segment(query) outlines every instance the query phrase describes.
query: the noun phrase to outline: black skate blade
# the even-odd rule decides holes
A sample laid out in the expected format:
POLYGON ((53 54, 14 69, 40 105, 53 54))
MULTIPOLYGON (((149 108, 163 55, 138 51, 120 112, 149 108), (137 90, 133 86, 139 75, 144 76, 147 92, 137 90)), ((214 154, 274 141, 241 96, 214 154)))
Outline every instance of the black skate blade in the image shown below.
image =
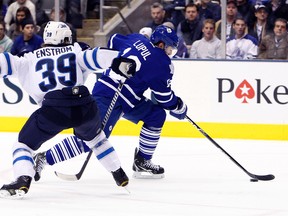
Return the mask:
POLYGON ((4 189, 0 190, 0 198, 9 199, 23 199, 24 195, 25 195, 25 191, 21 190, 17 190, 13 191, 15 192, 15 194, 11 194, 8 190, 2 190, 4 189))
POLYGON ((139 172, 135 171, 133 174, 133 178, 138 179, 161 179, 165 177, 164 173, 160 174, 155 174, 148 172, 139 172))

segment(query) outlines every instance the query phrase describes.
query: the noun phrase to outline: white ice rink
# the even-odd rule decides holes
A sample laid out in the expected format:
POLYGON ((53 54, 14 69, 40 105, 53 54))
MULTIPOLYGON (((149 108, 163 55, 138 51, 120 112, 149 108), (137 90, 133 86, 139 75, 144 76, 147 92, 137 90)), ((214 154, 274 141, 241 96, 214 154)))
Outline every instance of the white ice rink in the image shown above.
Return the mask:
MULTIPOLYGON (((263 182, 250 182, 250 177, 228 158, 224 153, 205 138, 201 139, 181 139, 162 137, 152 162, 162 165, 165 169, 165 178, 156 180, 147 179, 141 180, 132 178, 132 165, 134 150, 138 142, 138 137, 120 137, 112 136, 110 139, 119 155, 124 169, 130 178, 129 188, 131 195, 116 185, 112 177, 100 164, 95 158, 91 159, 85 172, 80 180, 76 182, 65 181, 56 177, 53 172, 55 170, 71 174, 78 172, 87 154, 56 166, 46 168, 43 172, 42 179, 38 182, 33 182, 28 194, 21 200, 14 200, 0 199, 1 215, 38 216, 56 216, 60 215, 75 216, 155 216, 272 216, 288 216, 288 141, 270 141, 231 140, 217 139, 217 143, 221 146, 244 167, 250 172, 256 174, 273 174, 277 177, 273 181, 263 182)), ((18 134, 0 133, 0 185, 12 181, 11 156, 11 147, 18 134)), ((43 145, 40 150, 44 150, 67 135, 59 135, 50 142, 43 145)))

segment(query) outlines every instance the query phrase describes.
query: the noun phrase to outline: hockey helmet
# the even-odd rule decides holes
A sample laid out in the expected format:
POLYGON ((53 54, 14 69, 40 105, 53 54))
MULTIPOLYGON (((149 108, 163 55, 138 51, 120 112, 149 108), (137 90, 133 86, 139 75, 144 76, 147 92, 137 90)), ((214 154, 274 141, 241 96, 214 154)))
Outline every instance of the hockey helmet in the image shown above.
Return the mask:
POLYGON ((68 44, 72 44, 72 33, 70 29, 67 24, 63 23, 64 22, 49 21, 44 29, 43 38, 45 44, 53 45, 68 44))
POLYGON ((165 50, 166 54, 170 57, 172 57, 176 54, 178 49, 179 39, 175 31, 169 27, 162 25, 160 25, 156 27, 156 28, 153 32, 150 38, 151 42, 154 44, 158 44, 159 42, 163 42, 165 45, 165 50))

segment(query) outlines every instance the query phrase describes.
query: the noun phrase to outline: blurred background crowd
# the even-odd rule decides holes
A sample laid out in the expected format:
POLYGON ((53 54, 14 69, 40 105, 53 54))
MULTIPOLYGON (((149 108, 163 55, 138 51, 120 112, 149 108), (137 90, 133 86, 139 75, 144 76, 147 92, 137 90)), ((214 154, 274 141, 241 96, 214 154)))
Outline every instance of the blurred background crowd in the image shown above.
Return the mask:
MULTIPOLYGON (((179 44, 178 51, 174 58, 207 59, 275 59, 286 60, 288 57, 288 42, 287 31, 288 9, 288 0, 225 0, 224 9, 220 0, 168 0, 156 1, 151 1, 149 18, 150 20, 138 30, 134 32, 144 34, 149 37, 157 25, 164 25, 168 26, 176 31, 179 38, 179 44), (224 25, 225 29, 221 29, 224 25)), ((43 6, 44 0, 13 0, 8 1, 0 0, 1 15, 0 16, 0 52, 10 52, 14 55, 23 55, 23 53, 40 48, 43 42, 43 30, 46 24, 50 20, 55 20, 55 11, 52 3, 48 9, 43 6)), ((84 19, 89 18, 90 14, 99 11, 100 0, 63 0, 60 1, 59 20, 67 23, 73 31, 73 42, 79 41, 77 34, 77 29, 83 28, 82 24, 84 19)))

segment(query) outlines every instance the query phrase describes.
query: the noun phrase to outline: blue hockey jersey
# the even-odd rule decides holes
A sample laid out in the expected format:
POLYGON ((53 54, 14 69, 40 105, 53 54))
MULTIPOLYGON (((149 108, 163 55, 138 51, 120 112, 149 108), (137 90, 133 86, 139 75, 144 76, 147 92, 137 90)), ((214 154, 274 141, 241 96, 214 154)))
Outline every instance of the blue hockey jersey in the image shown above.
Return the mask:
MULTIPOLYGON (((109 40, 108 44, 108 48, 117 50, 123 52, 122 56, 128 58, 133 59, 136 63, 136 74, 131 78, 126 80, 122 89, 120 96, 121 99, 124 100, 127 107, 123 107, 125 111, 132 108, 145 98, 143 95, 148 88, 154 93, 155 98, 159 105, 166 109, 171 110, 177 108, 177 98, 171 88, 171 82, 174 72, 174 68, 170 58, 167 55, 164 50, 154 46, 146 37, 140 34, 131 34, 126 36, 119 34, 113 34, 109 40)), ((117 88, 119 82, 113 78, 109 77, 109 73, 103 75, 98 81, 105 85, 102 90, 100 85, 93 89, 93 94, 97 94, 97 92, 101 92, 102 96, 104 91, 111 97, 117 88), (111 92, 106 90, 108 86, 111 90, 111 92)))

